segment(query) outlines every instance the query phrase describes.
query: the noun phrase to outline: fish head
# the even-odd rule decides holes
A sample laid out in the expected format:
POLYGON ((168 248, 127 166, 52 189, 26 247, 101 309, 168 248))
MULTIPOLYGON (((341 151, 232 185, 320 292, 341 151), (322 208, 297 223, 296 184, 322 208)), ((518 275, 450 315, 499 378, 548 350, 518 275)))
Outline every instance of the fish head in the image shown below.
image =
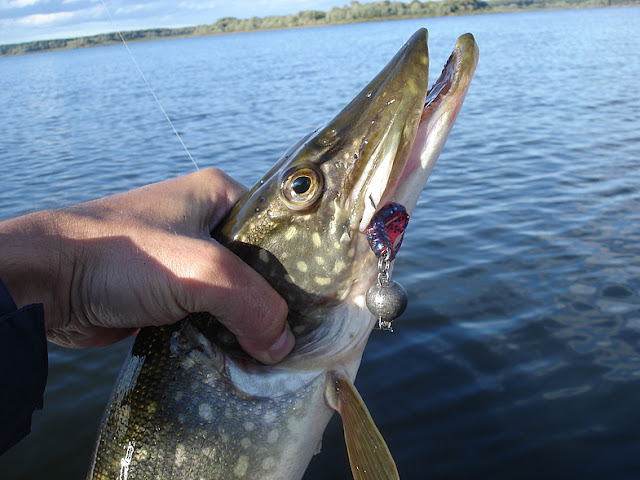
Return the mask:
POLYGON ((472 36, 468 34, 460 38, 439 79, 429 91, 429 58, 426 29, 422 29, 415 33, 378 75, 333 119, 290 148, 276 164, 231 211, 214 235, 269 281, 289 304, 289 323, 298 340, 293 355, 343 352, 359 345, 363 348, 375 320, 364 304, 364 294, 377 277, 378 261, 368 244, 364 232, 376 212, 389 202, 401 203, 409 213, 414 207, 448 135, 465 95, 477 61, 478 50, 472 36))

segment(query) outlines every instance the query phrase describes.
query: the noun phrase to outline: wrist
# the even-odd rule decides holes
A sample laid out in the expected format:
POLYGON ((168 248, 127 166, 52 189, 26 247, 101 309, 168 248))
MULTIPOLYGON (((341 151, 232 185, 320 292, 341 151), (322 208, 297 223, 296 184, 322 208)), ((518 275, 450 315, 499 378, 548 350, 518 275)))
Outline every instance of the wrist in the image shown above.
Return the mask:
MULTIPOLYGON (((35 303, 43 303, 45 308, 45 321, 48 325, 52 319, 54 310, 64 306, 63 295, 61 290, 65 284, 62 266, 63 242, 59 232, 55 211, 44 211, 30 214, 0 222, 0 276, 11 294, 18 308, 35 303)), ((56 317, 64 312, 56 312, 56 317)))

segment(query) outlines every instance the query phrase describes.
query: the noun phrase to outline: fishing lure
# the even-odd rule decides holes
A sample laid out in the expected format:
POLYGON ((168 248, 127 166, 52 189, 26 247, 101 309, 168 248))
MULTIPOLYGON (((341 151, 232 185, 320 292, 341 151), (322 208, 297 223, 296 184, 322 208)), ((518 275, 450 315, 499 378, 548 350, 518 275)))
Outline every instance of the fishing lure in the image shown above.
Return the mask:
POLYGON ((370 224, 365 231, 370 247, 378 259, 378 271, 377 282, 370 287, 366 294, 366 304, 371 313, 378 318, 378 329, 393 332, 392 322, 403 313, 406 308, 408 301, 406 290, 398 283, 390 279, 390 265, 400 248, 409 219, 409 215, 401 204, 394 203, 388 203, 374 215, 370 224))

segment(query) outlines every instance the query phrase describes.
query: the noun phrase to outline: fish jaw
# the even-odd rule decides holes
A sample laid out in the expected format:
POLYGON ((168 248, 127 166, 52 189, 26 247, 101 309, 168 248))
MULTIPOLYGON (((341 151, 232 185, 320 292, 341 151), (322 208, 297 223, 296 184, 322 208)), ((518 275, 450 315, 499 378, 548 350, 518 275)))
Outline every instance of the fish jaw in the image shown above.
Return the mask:
POLYGON ((429 90, 414 143, 397 189, 390 197, 390 201, 402 204, 410 214, 413 210, 420 194, 430 175, 452 129, 467 92, 478 61, 479 51, 473 36, 468 33, 460 37, 439 78, 429 90))

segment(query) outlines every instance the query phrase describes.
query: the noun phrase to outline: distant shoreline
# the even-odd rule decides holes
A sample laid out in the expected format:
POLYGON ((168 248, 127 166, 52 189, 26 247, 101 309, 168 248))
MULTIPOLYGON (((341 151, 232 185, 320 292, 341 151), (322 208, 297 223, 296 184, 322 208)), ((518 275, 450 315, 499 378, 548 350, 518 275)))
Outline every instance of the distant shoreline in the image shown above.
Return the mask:
MULTIPOLYGON (((378 2, 364 3, 352 2, 347 6, 332 8, 329 12, 310 10, 283 16, 254 17, 247 19, 239 19, 235 17, 227 17, 219 19, 213 24, 176 28, 157 28, 120 32, 127 43, 169 39, 208 36, 235 33, 278 30, 298 28, 417 18, 435 18, 440 17, 492 13, 508 13, 512 12, 611 7, 640 5, 640 0, 487 0, 443 0, 437 1, 404 3, 398 2, 378 2)), ((0 45, 0 57, 110 45, 122 43, 119 31, 82 37, 46 40, 0 45)))

